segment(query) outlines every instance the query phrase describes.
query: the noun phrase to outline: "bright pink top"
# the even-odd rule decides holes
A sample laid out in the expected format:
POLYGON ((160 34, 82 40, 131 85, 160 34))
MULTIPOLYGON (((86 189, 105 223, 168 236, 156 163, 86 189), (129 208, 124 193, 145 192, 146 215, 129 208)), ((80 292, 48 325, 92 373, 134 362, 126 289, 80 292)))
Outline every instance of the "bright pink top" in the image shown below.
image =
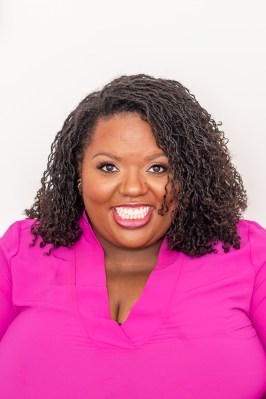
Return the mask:
POLYGON ((110 317, 103 250, 84 213, 79 223, 84 232, 80 240, 71 248, 57 248, 50 257, 42 255, 47 248, 42 249, 37 245, 29 247, 32 237, 30 231, 32 220, 25 220, 14 223, 1 239, 0 266, 0 345, 0 399, 140 399, 259 399, 266 389, 266 230, 253 221, 239 221, 238 230, 241 237, 241 249, 224 254, 220 242, 217 246, 219 253, 194 258, 167 249, 165 239, 160 249, 157 265, 152 272, 139 299, 134 305, 126 321, 120 326, 110 317))

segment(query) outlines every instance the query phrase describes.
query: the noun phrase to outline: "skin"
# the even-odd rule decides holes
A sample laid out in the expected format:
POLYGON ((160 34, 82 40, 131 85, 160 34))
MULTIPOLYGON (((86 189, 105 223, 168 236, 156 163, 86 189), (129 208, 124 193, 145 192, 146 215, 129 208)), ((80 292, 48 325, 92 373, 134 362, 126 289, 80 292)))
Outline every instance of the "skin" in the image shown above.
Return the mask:
MULTIPOLYGON (((85 151, 81 169, 81 189, 86 211, 89 217, 95 233, 104 250, 108 262, 114 264, 120 269, 125 270, 148 269, 156 264, 159 250, 165 234, 171 223, 170 211, 174 209, 175 202, 169 203, 171 198, 169 193, 167 198, 169 211, 162 216, 157 213, 161 206, 167 180, 168 159, 157 145, 149 124, 141 119, 137 114, 119 114, 106 120, 101 118, 97 124, 94 132, 92 141, 85 151), (130 229, 118 225, 113 216, 111 208, 129 202, 150 204, 155 208, 148 224, 140 228, 130 229), (95 155, 101 152, 107 152, 122 159, 118 161, 106 155, 95 155), (153 160, 146 160, 146 157, 160 153, 163 154, 153 160), (96 168, 103 162, 110 163, 114 166, 102 166, 103 170, 96 168), (127 196, 122 198, 119 191, 127 196), (153 166, 159 163, 164 167, 153 166), (109 169, 113 173, 105 173, 109 169)), ((170 183, 167 188, 170 192, 170 183)))

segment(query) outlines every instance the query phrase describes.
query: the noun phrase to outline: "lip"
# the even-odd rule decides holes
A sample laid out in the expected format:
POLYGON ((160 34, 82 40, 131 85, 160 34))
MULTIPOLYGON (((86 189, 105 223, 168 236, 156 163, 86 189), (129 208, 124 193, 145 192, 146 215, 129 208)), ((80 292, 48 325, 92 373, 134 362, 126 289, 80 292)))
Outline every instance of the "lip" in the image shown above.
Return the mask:
POLYGON ((148 206, 152 208, 155 208, 151 205, 146 203, 123 203, 125 204, 120 204, 113 207, 113 208, 122 207, 135 207, 148 206))

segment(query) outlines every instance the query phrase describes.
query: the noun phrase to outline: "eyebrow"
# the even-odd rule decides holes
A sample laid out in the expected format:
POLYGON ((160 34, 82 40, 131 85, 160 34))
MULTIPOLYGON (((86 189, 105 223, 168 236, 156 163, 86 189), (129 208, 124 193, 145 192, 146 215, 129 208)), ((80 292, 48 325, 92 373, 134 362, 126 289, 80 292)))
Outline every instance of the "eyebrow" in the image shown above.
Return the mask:
MULTIPOLYGON (((91 158, 93 159, 97 157, 98 156, 102 155, 107 156, 114 159, 118 161, 120 161, 122 158, 107 152, 101 152, 96 154, 91 158)), ((162 152, 160 152, 146 157, 145 160, 152 160, 157 158, 161 156, 167 156, 162 152)))

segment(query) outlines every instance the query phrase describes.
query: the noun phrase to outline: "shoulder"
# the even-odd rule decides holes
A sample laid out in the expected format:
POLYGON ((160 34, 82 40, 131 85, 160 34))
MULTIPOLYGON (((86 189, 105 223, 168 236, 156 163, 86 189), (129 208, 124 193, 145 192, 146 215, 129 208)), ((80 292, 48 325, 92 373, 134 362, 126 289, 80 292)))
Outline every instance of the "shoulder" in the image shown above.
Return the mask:
POLYGON ((250 260, 253 265, 256 269, 260 268, 262 265, 266 263, 266 229, 262 225, 255 221, 247 220, 241 220, 238 222, 237 229, 239 234, 241 238, 241 246, 247 244, 249 245, 250 253, 250 260))
POLYGON ((31 227, 35 220, 36 219, 26 219, 24 220, 20 220, 15 222, 11 224, 0 239, 0 248, 2 253, 8 258, 15 256, 18 251, 22 241, 32 242, 33 236, 31 233, 31 227))

